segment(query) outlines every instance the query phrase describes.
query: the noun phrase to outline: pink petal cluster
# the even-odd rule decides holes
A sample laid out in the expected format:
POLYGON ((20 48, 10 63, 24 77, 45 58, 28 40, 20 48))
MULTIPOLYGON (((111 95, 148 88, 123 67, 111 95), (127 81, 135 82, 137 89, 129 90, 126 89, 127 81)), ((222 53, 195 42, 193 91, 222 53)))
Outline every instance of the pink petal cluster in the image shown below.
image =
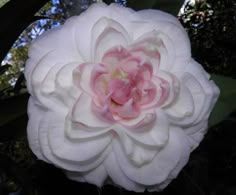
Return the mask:
MULTIPOLYGON (((162 106, 166 101, 168 99, 170 87, 173 84, 161 77, 153 74, 153 66, 159 66, 159 61, 160 55, 158 50, 153 51, 147 50, 150 48, 138 44, 127 49, 121 46, 117 46, 108 50, 103 56, 101 62, 96 64, 84 63, 78 66, 79 73, 83 74, 88 67, 92 65, 91 71, 90 86, 92 93, 92 109, 95 115, 101 119, 111 122, 122 122, 122 120, 131 120, 139 116, 142 110, 154 109, 154 108, 162 106), (154 65, 147 59, 155 58, 156 60, 154 65)), ((83 85, 77 82, 77 86, 85 92, 89 89, 83 89, 83 85)), ((75 70, 74 77, 79 77, 75 70)), ((74 78, 75 82, 78 79, 74 78)), ((172 74, 170 77, 174 77, 172 74)))

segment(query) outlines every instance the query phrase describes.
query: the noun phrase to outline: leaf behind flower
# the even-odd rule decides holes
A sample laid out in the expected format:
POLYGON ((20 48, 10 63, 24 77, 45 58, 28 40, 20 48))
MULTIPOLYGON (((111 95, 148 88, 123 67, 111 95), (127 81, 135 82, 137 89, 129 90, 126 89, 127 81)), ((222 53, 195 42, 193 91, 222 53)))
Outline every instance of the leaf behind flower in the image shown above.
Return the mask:
POLYGON ((236 80, 234 79, 218 75, 213 74, 212 76, 211 74, 211 78, 216 84, 220 89, 220 95, 218 100, 211 114, 209 121, 209 127, 213 126, 224 120, 228 116, 234 111, 236 110, 236 103, 235 99, 236 95, 236 80))

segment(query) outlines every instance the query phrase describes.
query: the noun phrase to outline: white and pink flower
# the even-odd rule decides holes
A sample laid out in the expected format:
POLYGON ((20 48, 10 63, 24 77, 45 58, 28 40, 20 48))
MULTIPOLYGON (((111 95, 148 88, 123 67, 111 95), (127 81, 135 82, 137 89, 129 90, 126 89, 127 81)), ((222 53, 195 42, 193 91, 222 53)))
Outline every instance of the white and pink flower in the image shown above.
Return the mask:
POLYGON ((214 82, 209 80, 209 76, 199 64, 191 58, 190 44, 187 34, 176 18, 164 12, 153 10, 134 11, 115 4, 108 6, 102 3, 93 4, 84 14, 68 19, 64 25, 60 27, 45 33, 32 43, 29 52, 29 58, 26 65, 25 74, 28 89, 31 95, 28 108, 29 119, 28 126, 28 139, 31 148, 38 158, 63 169, 69 178, 77 181, 86 182, 101 186, 109 180, 118 185, 130 190, 139 192, 144 190, 155 191, 161 190, 175 178, 186 163, 192 150, 198 146, 207 130, 209 116, 220 92, 214 82))

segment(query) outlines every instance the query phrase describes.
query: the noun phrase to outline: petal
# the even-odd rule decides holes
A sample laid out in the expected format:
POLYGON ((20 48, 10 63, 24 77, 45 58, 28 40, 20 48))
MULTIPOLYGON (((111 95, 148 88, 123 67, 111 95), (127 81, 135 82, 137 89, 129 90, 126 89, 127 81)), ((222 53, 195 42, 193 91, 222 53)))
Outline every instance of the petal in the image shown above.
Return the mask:
POLYGON ((188 88, 185 87, 184 84, 182 84, 180 90, 180 92, 178 96, 172 104, 164 109, 170 118, 171 122, 175 123, 176 124, 175 122, 180 123, 184 121, 182 120, 189 120, 194 113, 197 106, 195 103, 193 95, 191 93, 188 88))
POLYGON ((84 12, 78 16, 74 16, 75 21, 76 21, 74 25, 75 27, 74 34, 76 35, 75 37, 75 41, 78 53, 79 52, 83 56, 84 62, 86 62, 91 61, 92 57, 91 44, 92 30, 94 25, 103 15, 108 13, 108 10, 106 4, 100 3, 98 4, 93 4, 84 12))
POLYGON ((135 118, 129 119, 124 119, 119 121, 120 124, 126 128, 129 129, 136 131, 136 132, 141 131, 141 132, 144 131, 148 130, 153 124, 154 121, 155 123, 156 117, 156 112, 152 110, 142 110, 139 115, 135 118))
POLYGON ((72 104, 74 100, 73 98, 70 99, 71 95, 77 96, 80 94, 80 90, 78 88, 74 88, 72 82, 68 82, 72 80, 72 70, 70 70, 70 72, 63 71, 64 75, 59 78, 60 79, 61 79, 65 82, 64 87, 66 84, 69 85, 70 89, 73 89, 73 93, 71 92, 68 93, 67 90, 61 87, 58 88, 58 87, 57 83, 61 81, 58 81, 58 75, 61 71, 61 70, 65 70, 69 68, 66 68, 72 65, 73 66, 77 63, 73 63, 71 64, 59 64, 52 67, 47 73, 45 77, 40 86, 40 88, 37 94, 38 98, 40 98, 41 102, 50 109, 57 110, 57 112, 63 108, 67 111, 67 106, 72 104))
POLYGON ((80 89, 75 86, 73 82, 73 70, 79 65, 76 63, 70 63, 61 68, 57 73, 55 81, 55 83, 58 93, 57 93, 60 98, 63 102, 69 108, 71 108, 72 105, 80 95, 82 93, 80 89))
POLYGON ((191 56, 190 42, 185 29, 178 24, 177 25, 171 22, 166 22, 158 21, 153 19, 149 21, 133 22, 133 28, 135 29, 134 40, 141 40, 145 37, 150 38, 152 37, 159 41, 163 46, 159 48, 159 52, 161 57, 160 60, 160 69, 168 71, 173 68, 171 67, 177 66, 181 66, 185 65, 190 62, 191 56))
POLYGON ((97 148, 96 144, 99 142, 94 141, 90 142, 74 142, 70 141, 65 137, 64 132, 64 117, 59 116, 55 113, 48 112, 45 115, 44 119, 41 121, 39 129, 39 139, 42 152, 43 156, 50 162, 59 167, 66 170, 73 171, 78 171, 82 172, 91 170, 100 165, 104 160, 104 159, 110 151, 109 137, 101 137, 101 145, 97 148), (95 144, 90 145, 92 142, 95 144), (92 149, 92 146, 96 147, 92 149), (106 142, 105 147, 103 146, 106 142))
POLYGON ((146 125, 131 129, 124 126, 117 125, 113 126, 113 129, 116 133, 120 139, 119 140, 128 158, 133 162, 134 166, 141 166, 145 164, 150 162, 153 159, 157 152, 161 150, 165 146, 168 141, 169 133, 169 125, 166 117, 164 113, 160 110, 159 111, 157 120, 152 121, 152 123, 147 123, 146 125))
POLYGON ((28 121, 27 130, 27 134, 29 145, 34 154, 40 159, 46 161, 48 161, 43 157, 39 141, 39 129, 40 123, 44 114, 44 110, 38 106, 39 105, 35 104, 36 100, 35 101, 33 97, 30 97, 28 103, 28 117, 29 117, 28 121))
POLYGON ((159 152, 151 162, 141 167, 138 167, 131 163, 124 152, 119 142, 114 142, 113 148, 116 156, 118 157, 117 160, 122 170, 131 180, 144 185, 156 185, 161 183, 167 179, 171 171, 173 171, 176 166, 180 163, 180 167, 184 167, 185 159, 183 163, 180 158, 181 158, 183 153, 188 156, 190 152, 190 147, 188 144, 188 137, 180 130, 171 130, 168 144, 159 152))
POLYGON ((90 96, 84 93, 83 92, 75 104, 72 110, 71 116, 71 120, 74 122, 77 122, 82 124, 85 126, 93 128, 95 127, 99 127, 106 128, 111 125, 105 121, 100 120, 99 118, 95 116, 95 115, 92 111, 92 100, 90 96))
MULTIPOLYGON (((49 69, 56 64, 67 64, 74 61, 82 62, 83 60, 79 52, 77 51, 74 38, 74 34, 73 27, 75 22, 73 19, 69 19, 63 26, 56 28, 44 33, 35 40, 32 43, 29 50, 29 58, 27 61, 24 72, 28 85, 29 91, 33 90, 30 84, 31 82, 32 74, 37 66, 41 63, 46 56, 47 59, 43 63, 47 62, 47 67, 49 69)), ((39 72, 40 76, 42 76, 41 71, 39 72)), ((46 70, 45 66, 43 70, 46 70)))
POLYGON ((158 10, 154 9, 151 9, 147 10, 141 10, 137 12, 134 13, 136 14, 133 14, 134 21, 136 17, 138 17, 144 21, 163 22, 168 22, 177 25, 182 28, 183 28, 178 19, 174 16, 165 12, 158 10))
MULTIPOLYGON (((198 121, 201 121, 201 119, 204 115, 206 118, 204 119, 208 119, 209 115, 210 115, 211 111, 217 100, 220 92, 218 87, 217 87, 213 81, 209 80, 210 78, 210 77, 206 71, 205 71, 201 65, 196 62, 197 61, 192 60, 190 64, 186 67, 185 71, 191 73, 198 81, 202 87, 203 91, 204 89, 205 97, 207 99, 205 99, 203 108, 201 116, 198 121)), ((193 92, 191 93, 198 93, 197 88, 196 89, 191 86, 193 84, 189 82, 190 83, 186 83, 187 87, 193 92)))
POLYGON ((122 46, 126 46, 129 42, 129 36, 125 29, 123 28, 121 24, 111 19, 105 17, 101 17, 96 23, 93 27, 92 32, 92 43, 91 48, 94 48, 91 60, 92 59, 96 61, 101 61, 102 57, 108 49, 112 48, 112 47, 121 45, 122 46))
MULTIPOLYGON (((158 109, 156 111, 156 118, 153 119, 147 123, 144 124, 136 127, 137 128, 132 128, 126 129, 125 133, 129 135, 134 141, 139 143, 139 144, 156 150, 160 150, 163 146, 164 147, 168 140, 169 136, 169 123, 167 117, 162 110, 158 109)), ((147 114, 143 120, 148 120, 148 116, 147 114)))
POLYGON ((169 105, 175 100, 179 93, 180 88, 180 84, 177 78, 172 74, 164 71, 160 71, 158 75, 159 76, 154 76, 152 77, 152 81, 155 85, 157 92, 154 98, 153 97, 153 101, 148 104, 142 106, 143 109, 147 109, 155 107, 160 107, 164 108, 164 107, 169 105))
POLYGON ((118 79, 110 79, 109 81, 108 88, 110 93, 111 91, 111 96, 110 96, 113 101, 118 104, 122 105, 124 104, 130 99, 132 86, 131 85, 129 82, 130 81, 125 81, 118 79))
POLYGON ((148 163, 153 159, 157 152, 157 151, 154 147, 150 147, 140 144, 137 142, 136 142, 126 134, 125 130, 124 130, 120 127, 117 126, 114 128, 114 132, 118 135, 118 139, 113 139, 113 142, 119 142, 129 161, 135 166, 140 167, 148 163))
POLYGON ((126 189, 126 190, 138 192, 143 192, 145 189, 143 185, 138 184, 135 182, 129 179, 123 172, 119 166, 119 165, 117 162, 117 158, 119 158, 120 157, 116 157, 112 151, 108 156, 104 162, 105 167, 109 176, 114 183, 126 189))
MULTIPOLYGON (((101 165, 90 171, 83 174, 83 177, 86 183, 87 182, 93 184, 99 187, 103 187, 102 186, 107 178, 107 173, 106 169, 105 169, 103 164, 101 164, 101 165)), ((76 177, 72 178, 75 179, 75 178, 76 177)))
POLYGON ((106 17, 110 18, 115 21, 122 21, 122 25, 126 27, 128 26, 128 22, 126 22, 128 16, 132 14, 134 11, 117 4, 113 4, 108 6, 104 3, 94 3, 84 12, 77 17, 76 15, 76 21, 75 25, 76 27, 75 31, 76 39, 76 43, 78 51, 83 54, 84 60, 85 61, 91 61, 93 58, 91 48, 94 48, 91 41, 92 41, 92 36, 97 35, 95 34, 100 35, 99 31, 94 31, 94 26, 98 21, 104 17, 106 17))
POLYGON ((142 91, 142 96, 140 104, 143 105, 150 105, 151 101, 152 103, 153 101, 157 95, 157 89, 155 84, 151 81, 145 81, 143 82, 142 91))
POLYGON ((131 54, 126 48, 119 45, 114 47, 113 47, 106 51, 103 56, 102 58, 102 62, 107 65, 108 72, 113 72, 118 66, 122 60, 127 59, 131 57, 131 54))
POLYGON ((130 51, 134 57, 135 56, 136 56, 140 58, 144 61, 150 62, 152 65, 152 67, 154 74, 157 74, 160 65, 160 61, 165 58, 162 57, 166 51, 165 47, 162 41, 159 37, 159 33, 155 31, 151 31, 153 32, 145 33, 136 40, 134 42, 130 47, 130 51))
POLYGON ((167 90, 169 91, 165 93, 168 93, 167 99, 160 104, 162 108, 163 107, 170 105, 176 98, 179 94, 180 88, 180 83, 178 79, 175 75, 170 73, 171 72, 160 71, 158 75, 158 77, 165 81, 167 81, 168 85, 168 89, 165 89, 166 86, 164 81, 162 87, 163 90, 167 90))
POLYGON ((113 133, 112 132, 113 126, 109 126, 105 128, 103 127, 99 127, 93 126, 95 127, 87 126, 86 126, 81 123, 74 122, 70 120, 71 116, 67 116, 67 118, 65 124, 65 134, 69 139, 75 141, 73 142, 80 141, 88 141, 92 139, 96 139, 96 137, 108 136, 109 132, 113 133))
POLYGON ((215 84, 208 80, 208 78, 202 74, 201 75, 197 72, 194 73, 197 73, 193 76, 192 74, 184 72, 185 73, 181 73, 181 78, 178 74, 178 78, 179 76, 181 81, 181 86, 187 86, 184 88, 187 88, 191 95, 193 99, 194 108, 194 112, 190 115, 187 117, 181 119, 179 118, 172 121, 175 124, 182 125, 180 126, 195 125, 203 120, 207 120, 219 94, 219 91, 215 84), (195 76, 199 76, 198 79, 195 76))
POLYGON ((111 111, 116 113, 119 117, 124 118, 134 118, 138 116, 140 112, 139 104, 138 106, 136 103, 132 100, 134 99, 129 99, 124 105, 115 107, 110 107, 111 111))
POLYGON ((180 146, 180 153, 179 160, 177 164, 171 171, 168 176, 167 180, 162 183, 160 187, 162 188, 166 186, 170 181, 171 180, 176 178, 181 170, 186 165, 189 160, 190 152, 192 152, 193 148, 192 142, 191 142, 189 138, 180 128, 172 126, 170 131, 173 132, 175 131, 176 136, 177 135, 180 146))
POLYGON ((57 72, 65 65, 61 64, 55 64, 48 59, 48 56, 45 56, 34 69, 32 72, 31 77, 31 82, 30 84, 27 80, 27 86, 31 84, 32 90, 30 91, 32 96, 36 98, 39 103, 47 109, 56 110, 59 112, 63 113, 67 111, 67 109, 63 103, 58 97, 56 94, 57 92, 55 86, 55 81, 57 72))
POLYGON ((84 92, 90 95, 91 96, 93 96, 94 93, 91 84, 91 80, 94 68, 100 65, 92 63, 81 63, 75 70, 74 68, 73 75, 73 83, 84 92))
POLYGON ((103 183, 104 183, 106 178, 107 178, 107 174, 106 170, 103 165, 102 163, 101 165, 90 171, 82 173, 80 172, 67 171, 65 172, 67 177, 75 181, 82 182, 87 182, 93 184, 94 184, 99 187, 102 187, 103 183))
POLYGON ((201 121, 202 122, 195 124, 197 125, 192 125, 192 126, 184 128, 183 129, 186 134, 187 135, 191 138, 192 144, 192 150, 194 150, 197 146, 198 148, 198 146, 204 137, 207 131, 208 125, 208 120, 205 120, 201 121))
POLYGON ((93 92, 93 93, 97 93, 95 94, 100 97, 101 96, 105 96, 107 92, 107 82, 106 75, 108 72, 106 67, 102 64, 99 64, 95 65, 92 71, 90 81, 90 85, 93 92))
POLYGON ((101 101, 104 101, 104 105, 97 105, 93 100, 92 105, 92 111, 96 117, 102 121, 107 122, 109 124, 113 124, 115 121, 115 119, 111 111, 111 110, 108 105, 110 102, 110 100, 105 100, 108 98, 104 97, 105 98, 101 101))

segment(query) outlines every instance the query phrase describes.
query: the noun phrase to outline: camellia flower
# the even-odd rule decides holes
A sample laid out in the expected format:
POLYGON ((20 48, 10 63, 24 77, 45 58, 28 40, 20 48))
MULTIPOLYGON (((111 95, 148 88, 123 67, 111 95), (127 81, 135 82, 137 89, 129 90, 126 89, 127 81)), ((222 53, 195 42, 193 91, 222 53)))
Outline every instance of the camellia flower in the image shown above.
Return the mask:
POLYGON ((25 69, 25 74, 28 89, 31 95, 28 107, 29 120, 28 125, 28 139, 31 148, 38 158, 63 169, 68 177, 73 180, 91 183, 101 187, 104 183, 111 182, 128 190, 140 192, 146 189, 150 191, 157 191, 162 189, 174 179, 187 162, 190 154, 199 144, 207 130, 209 116, 219 94, 219 90, 209 76, 199 64, 191 58, 190 44, 189 39, 184 29, 176 18, 166 13, 155 10, 145 10, 136 12, 130 9, 114 4, 108 6, 102 3, 98 3, 93 5, 85 12, 79 16, 72 17, 66 21, 64 25, 45 33, 32 43, 29 52, 29 57, 25 69))

